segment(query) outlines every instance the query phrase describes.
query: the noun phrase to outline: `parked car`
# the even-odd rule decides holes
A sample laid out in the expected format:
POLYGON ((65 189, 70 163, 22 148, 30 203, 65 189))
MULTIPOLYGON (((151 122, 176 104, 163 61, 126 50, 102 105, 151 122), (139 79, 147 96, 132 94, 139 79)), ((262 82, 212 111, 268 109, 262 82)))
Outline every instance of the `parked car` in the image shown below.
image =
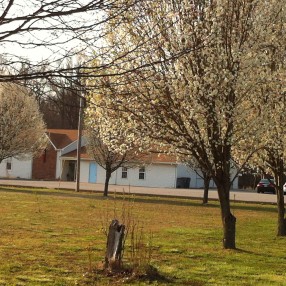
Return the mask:
POLYGON ((284 194, 286 194, 286 182, 285 184, 284 182, 283 189, 284 194))
POLYGON ((269 192, 275 194, 276 192, 275 188, 274 181, 273 179, 261 179, 257 185, 257 193, 262 193, 269 192))

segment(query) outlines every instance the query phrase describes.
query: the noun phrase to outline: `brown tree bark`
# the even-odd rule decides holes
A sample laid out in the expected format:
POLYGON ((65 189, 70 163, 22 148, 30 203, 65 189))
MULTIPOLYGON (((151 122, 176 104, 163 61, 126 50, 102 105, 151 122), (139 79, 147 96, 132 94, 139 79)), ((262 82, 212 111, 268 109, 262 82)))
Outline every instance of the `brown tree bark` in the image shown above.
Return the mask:
POLYGON ((104 196, 108 196, 109 181, 111 177, 112 172, 110 171, 112 170, 106 169, 105 185, 104 186, 104 196))
POLYGON ((211 177, 205 174, 204 175, 204 189, 203 200, 203 204, 207 204, 208 202, 209 185, 210 183, 211 177))
MULTIPOLYGON (((278 217, 277 236, 286 236, 286 226, 285 211, 284 196, 283 187, 282 178, 278 178, 278 179, 276 182, 278 183, 278 187, 276 187, 277 197, 277 203, 278 217)), ((282 172, 282 176, 283 178, 283 174, 282 172)))
POLYGON ((223 243, 223 247, 226 249, 235 249, 236 247, 236 243, 235 239, 236 235, 236 217, 232 215, 234 214, 229 213, 226 215, 227 214, 223 214, 223 228, 224 232, 223 243))
POLYGON ((284 214, 285 210, 283 211, 282 207, 279 207, 278 210, 278 223, 277 232, 277 236, 286 236, 286 219, 284 218, 284 214))
POLYGON ((230 188, 227 186, 218 186, 218 191, 219 199, 221 207, 221 214, 223 226, 223 247, 226 249, 236 249, 236 217, 231 213, 229 196, 229 192, 230 188))

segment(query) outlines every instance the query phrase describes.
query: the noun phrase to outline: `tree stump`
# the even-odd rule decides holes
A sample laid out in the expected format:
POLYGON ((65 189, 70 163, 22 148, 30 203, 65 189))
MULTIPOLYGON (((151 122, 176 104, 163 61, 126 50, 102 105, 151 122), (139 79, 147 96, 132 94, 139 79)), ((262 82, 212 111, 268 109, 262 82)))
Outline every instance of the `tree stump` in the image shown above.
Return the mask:
POLYGON ((105 269, 107 269, 111 271, 120 270, 122 267, 122 259, 123 245, 125 230, 125 225, 122 224, 120 225, 118 220, 114 219, 116 220, 112 220, 111 225, 110 223, 107 239, 107 243, 105 259, 105 269))

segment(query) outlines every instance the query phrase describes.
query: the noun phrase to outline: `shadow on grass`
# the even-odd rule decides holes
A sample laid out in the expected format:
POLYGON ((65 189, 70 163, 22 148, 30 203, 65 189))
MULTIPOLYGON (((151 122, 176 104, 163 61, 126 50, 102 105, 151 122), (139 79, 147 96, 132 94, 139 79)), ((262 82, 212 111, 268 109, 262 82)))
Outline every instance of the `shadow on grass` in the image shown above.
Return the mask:
MULTIPOLYGON (((62 197, 79 198, 91 199, 100 200, 117 200, 121 201, 126 200, 133 201, 139 203, 159 204, 163 204, 172 206, 186 206, 210 208, 220 208, 218 200, 209 200, 209 204, 203 204, 201 199, 193 197, 184 198, 180 197, 164 196, 140 194, 135 194, 137 195, 126 193, 110 193, 109 197, 104 197, 102 192, 94 191, 85 191, 77 192, 70 190, 63 190, 65 189, 55 190, 51 191, 43 189, 35 188, 36 189, 30 188, 12 187, 0 186, 0 192, 18 193, 27 194, 62 197)), ((236 202, 232 202, 231 210, 245 210, 254 211, 269 212, 273 213, 277 212, 276 208, 270 203, 260 203, 236 202)))
MULTIPOLYGON (((121 283, 125 283, 134 285, 134 283, 139 285, 143 282, 150 284, 160 285, 163 283, 165 286, 166 284, 175 285, 176 283, 176 278, 172 278, 162 274, 156 269, 158 268, 148 265, 144 271, 137 272, 131 269, 124 268, 119 271, 114 271, 112 272, 108 270, 102 269, 96 269, 95 273, 100 276, 109 278, 112 285, 120 284, 121 283)), ((92 274, 94 274, 89 272, 91 280, 92 280, 92 274)))
MULTIPOLYGON (((236 252, 236 253, 247 254, 257 257, 261 257, 261 258, 265 257, 265 253, 261 253, 247 250, 239 248, 234 249, 236 250, 232 250, 236 252)), ((268 253, 267 256, 270 257, 274 258, 278 256, 272 255, 268 253)))
POLYGON ((256 255, 258 254, 252 251, 246 250, 239 248, 235 248, 237 249, 233 250, 239 253, 243 253, 248 254, 256 255))

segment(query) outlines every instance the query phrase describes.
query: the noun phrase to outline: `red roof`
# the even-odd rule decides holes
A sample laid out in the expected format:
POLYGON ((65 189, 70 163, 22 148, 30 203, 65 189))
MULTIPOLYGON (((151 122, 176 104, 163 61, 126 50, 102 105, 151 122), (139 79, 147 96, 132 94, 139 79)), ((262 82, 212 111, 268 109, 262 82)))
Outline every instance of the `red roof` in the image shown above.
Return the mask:
POLYGON ((139 155, 140 160, 152 163, 176 163, 177 161, 175 156, 170 155, 162 153, 148 153, 150 154, 139 155))
MULTIPOLYGON (((62 149, 78 139, 78 130, 60 129, 48 129, 47 134, 54 146, 58 149, 62 149)), ((134 158, 134 161, 144 162, 148 164, 155 163, 176 163, 176 157, 174 156, 162 153, 145 153, 141 154, 138 154, 137 158, 134 158)), ((82 146, 81 151, 81 159, 91 159, 87 152, 86 148, 82 146)), ((75 150, 70 152, 63 155, 62 157, 75 158, 77 157, 77 150, 75 150)))
MULTIPOLYGON (((80 156, 82 159, 90 159, 90 158, 87 153, 86 150, 86 148, 85 147, 81 147, 81 151, 80 156)), ((73 150, 73 151, 67 153, 61 156, 62 157, 76 158, 77 156, 77 150, 73 150)))
POLYGON ((78 139, 78 130, 58 129, 48 129, 47 132, 46 132, 52 143, 57 149, 62 149, 70 144, 74 141, 78 139))
MULTIPOLYGON (((155 163, 176 163, 176 157, 174 156, 169 155, 161 153, 150 153, 146 154, 138 154, 137 157, 132 160, 133 161, 137 161, 144 162, 148 164, 155 163)), ((92 160, 92 159, 87 153, 87 151, 85 147, 82 147, 80 157, 83 159, 88 159, 92 160)), ((77 150, 73 150, 75 151, 72 151, 61 156, 63 157, 76 158, 77 156, 77 150)))

